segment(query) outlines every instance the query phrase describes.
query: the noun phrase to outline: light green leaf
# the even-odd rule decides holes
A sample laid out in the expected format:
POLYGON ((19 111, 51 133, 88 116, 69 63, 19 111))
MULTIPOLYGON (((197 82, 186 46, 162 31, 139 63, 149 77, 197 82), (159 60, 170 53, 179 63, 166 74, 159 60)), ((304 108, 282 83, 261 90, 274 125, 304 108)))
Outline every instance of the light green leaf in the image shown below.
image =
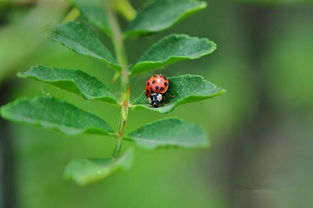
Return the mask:
POLYGON ((151 107, 144 92, 140 94, 138 98, 133 102, 133 108, 142 108, 151 110, 156 111, 162 113, 167 113, 171 111, 176 107, 182 104, 194 102, 199 101, 217 96, 223 94, 225 90, 205 80, 202 76, 196 75, 182 75, 169 78, 169 87, 167 93, 163 95, 163 99, 160 107, 156 108, 151 107))
POLYGON ((169 28, 181 20, 200 10, 204 9, 206 7, 206 3, 201 1, 193 0, 152 0, 140 11, 134 21, 130 23, 129 27, 124 35, 127 37, 148 34, 157 32, 162 31, 169 28))
POLYGON ((78 22, 70 22, 65 24, 59 25, 53 33, 52 38, 56 41, 77 53, 93 57, 102 61, 116 70, 120 70, 120 67, 111 53, 103 44, 93 32, 86 26, 78 22))
POLYGON ((139 146, 148 149, 155 149, 161 147, 177 147, 188 148, 207 147, 209 143, 208 142, 207 135, 205 131, 197 125, 188 123, 182 120, 178 119, 164 119, 146 125, 142 127, 127 135, 125 139, 135 142, 139 146))
POLYGON ((86 99, 91 100, 100 100, 111 103, 116 104, 118 103, 116 98, 113 95, 106 87, 105 85, 94 77, 87 74, 79 70, 73 70, 54 68, 47 67, 38 65, 33 67, 29 70, 22 73, 18 73, 18 76, 24 78, 30 78, 44 82, 75 93, 80 94, 86 99))
POLYGON ((77 7, 90 23, 101 29, 105 32, 110 36, 111 36, 112 32, 109 24, 108 19, 105 13, 104 6, 104 1, 98 0, 74 0, 74 2, 77 7))
POLYGON ((109 135, 113 136, 114 132, 110 126, 106 122, 100 118, 90 113, 84 111, 66 102, 52 97, 45 96, 41 96, 31 99, 20 99, 15 101, 0 108, 1 116, 9 120, 26 123, 38 125, 42 127, 60 130, 62 132, 69 135, 75 135, 85 133, 89 133, 105 135, 109 135))
POLYGON ((75 181, 79 185, 85 185, 96 182, 105 178, 111 175, 116 172, 121 171, 125 171, 129 170, 132 164, 134 155, 132 149, 127 150, 122 156, 116 159, 109 158, 105 159, 80 159, 74 160, 69 163, 65 169, 65 174, 64 174, 67 179, 71 179, 75 181))
POLYGON ((154 69, 163 67, 181 60, 189 60, 196 59, 209 54, 213 52, 216 48, 216 44, 213 42, 205 38, 189 37, 191 36, 179 34, 179 35, 174 34, 164 38, 156 43, 149 49, 143 55, 133 67, 131 70, 132 75, 133 75, 149 71, 154 69))

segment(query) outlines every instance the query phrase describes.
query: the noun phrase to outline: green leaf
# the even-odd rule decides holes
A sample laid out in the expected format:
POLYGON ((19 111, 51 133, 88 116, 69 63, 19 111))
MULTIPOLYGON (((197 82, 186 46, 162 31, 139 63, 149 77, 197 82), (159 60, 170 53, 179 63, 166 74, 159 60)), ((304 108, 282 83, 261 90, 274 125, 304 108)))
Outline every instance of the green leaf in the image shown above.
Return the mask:
POLYGON ((137 97, 133 103, 133 108, 142 108, 151 110, 156 111, 162 113, 167 113, 171 111, 176 107, 182 104, 194 102, 199 101, 217 96, 223 94, 225 90, 205 80, 202 76, 196 75, 181 75, 179 76, 169 77, 169 87, 167 93, 163 95, 163 99, 160 107, 156 108, 151 107, 144 92, 140 94, 138 98, 137 97))
POLYGON ((120 67, 111 53, 103 44, 93 32, 86 26, 78 22, 71 22, 59 25, 53 33, 52 38, 56 41, 70 49, 79 54, 85 55, 93 57, 102 61, 116 70, 120 70, 120 67))
POLYGON ((106 15, 104 9, 104 3, 99 0, 87 0, 89 1, 83 0, 74 0, 74 2, 76 6, 86 18, 90 23, 101 29, 105 32, 110 36, 111 36, 112 32, 106 15))
POLYGON ((132 36, 149 34, 157 32, 162 31, 169 28, 181 20, 200 10, 204 9, 206 7, 206 3, 201 1, 193 0, 152 0, 139 12, 137 16, 130 24, 127 30, 124 35, 128 37, 132 36))
POLYGON ((204 38, 191 37, 187 35, 175 35, 175 34, 164 38, 156 43, 149 49, 143 55, 133 67, 131 70, 132 75, 133 75, 149 71, 154 69, 163 67, 181 60, 189 60, 196 59, 209 54, 213 52, 216 48, 216 44, 208 39, 204 38))
POLYGON ((38 65, 33 67, 29 70, 22 73, 18 73, 18 76, 24 78, 30 78, 51 84, 60 88, 73 92, 77 94, 81 94, 85 99, 90 100, 100 100, 111 103, 116 104, 118 103, 116 98, 113 95, 106 87, 105 85, 94 77, 87 74, 79 70, 73 70, 54 68, 47 67, 38 65))
POLYGON ((90 113, 84 111, 66 102, 52 97, 45 96, 41 96, 31 99, 20 99, 13 102, 4 106, 0 108, 1 116, 9 120, 26 123, 38 125, 42 127, 60 130, 62 132, 69 135, 75 135, 85 133, 89 133, 105 135, 114 135, 114 131, 112 129, 105 121, 98 117, 90 113))
POLYGON ((164 119, 146 125, 142 127, 127 135, 125 139, 135 142, 139 146, 148 149, 155 149, 161 147, 177 147, 188 148, 207 147, 209 143, 208 142, 207 136, 205 131, 197 125, 188 123, 182 120, 178 119, 164 119))
POLYGON ((116 159, 109 158, 105 159, 80 159, 74 160, 69 163, 65 169, 65 174, 64 174, 67 179, 71 179, 75 181, 79 185, 85 185, 96 182, 105 178, 111 175, 116 172, 121 171, 125 171, 129 170, 132 164, 133 158, 134 157, 132 149, 127 150, 122 156, 116 159))

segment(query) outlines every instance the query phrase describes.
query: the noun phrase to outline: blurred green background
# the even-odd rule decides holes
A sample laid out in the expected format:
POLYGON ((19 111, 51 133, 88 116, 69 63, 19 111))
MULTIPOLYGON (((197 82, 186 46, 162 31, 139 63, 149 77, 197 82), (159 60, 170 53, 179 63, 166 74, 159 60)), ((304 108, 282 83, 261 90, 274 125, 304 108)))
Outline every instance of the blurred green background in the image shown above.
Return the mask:
MULTIPOLYGON (((172 33, 185 33, 190 35, 209 38, 218 44, 218 50, 211 55, 196 61, 187 61, 170 66, 162 73, 169 76, 187 73, 203 75, 207 79, 227 89, 227 93, 214 99, 182 106, 166 116, 171 117, 179 116, 188 121, 200 123, 210 133, 211 143, 210 149, 196 150, 164 149, 156 151, 147 151, 136 149, 136 160, 131 171, 117 174, 99 183, 85 187, 79 187, 70 181, 63 180, 62 176, 65 165, 72 159, 86 157, 106 157, 110 155, 115 141, 106 137, 85 135, 77 137, 64 136, 60 133, 31 126, 10 123, 0 119, 0 189, 0 206, 4 208, 85 208, 89 207, 130 208, 188 208, 193 207, 228 208, 232 207, 245 208, 311 208, 313 204, 313 100, 313 5, 311 0, 208 0, 208 8, 173 27, 170 31, 140 39, 133 39, 126 43, 131 62, 137 59, 147 47, 165 35, 172 33)), ((119 112, 116 108, 102 103, 94 104, 59 89, 34 81, 17 79, 15 73, 36 64, 67 68, 78 68, 96 76, 114 91, 118 90, 118 83, 112 83, 113 72, 100 63, 90 58, 78 55, 48 39, 49 28, 62 20, 70 8, 69 3, 59 0, 0 0, 0 104, 2 105, 18 97, 49 93, 59 97, 63 97, 81 108, 95 113, 116 127, 119 112)), ((160 114, 142 110, 131 112, 128 131, 161 117, 160 114)), ((133 80, 134 96, 140 93, 148 74, 133 80)), ((134 0, 130 2, 137 8, 145 2, 142 0, 134 0)))

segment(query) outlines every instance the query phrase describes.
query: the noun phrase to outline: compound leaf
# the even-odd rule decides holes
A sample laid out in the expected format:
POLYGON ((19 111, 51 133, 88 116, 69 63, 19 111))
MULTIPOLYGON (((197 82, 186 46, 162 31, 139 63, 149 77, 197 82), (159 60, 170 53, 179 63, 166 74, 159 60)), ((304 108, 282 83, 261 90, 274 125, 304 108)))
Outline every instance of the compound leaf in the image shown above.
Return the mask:
POLYGON ((100 100, 111 103, 116 104, 118 103, 114 95, 107 89, 105 85, 94 77, 82 71, 78 70, 74 70, 54 68, 47 67, 38 65, 33 67, 27 71, 22 73, 18 73, 18 76, 24 78, 30 78, 44 82, 58 87, 75 93, 80 94, 86 99, 91 100, 100 100))
POLYGON ((20 99, 6 105, 0 108, 1 116, 9 120, 26 123, 38 125, 42 127, 60 130, 62 132, 69 135, 75 135, 85 133, 89 133, 105 135, 109 135, 113 136, 114 132, 110 126, 106 122, 100 118, 92 114, 82 110, 64 101, 48 96, 42 96, 31 99, 20 99))
POLYGON ((74 0, 74 2, 76 6, 88 21, 92 24, 106 32, 110 37, 112 33, 109 23, 109 22, 104 10, 104 2, 100 0, 74 0))
POLYGON ((167 113, 171 111, 176 107, 182 104, 194 102, 199 101, 217 96, 223 94, 225 90, 205 80, 202 76, 196 75, 182 75, 169 78, 169 87, 167 93, 163 95, 163 99, 160 107, 156 108, 151 107, 144 93, 144 92, 140 94, 138 98, 137 97, 133 103, 133 108, 142 108, 151 110, 156 111, 162 113, 167 113))
POLYGON ((208 146, 208 141, 207 136, 205 132, 202 128, 197 125, 188 123, 182 120, 173 118, 171 119, 166 119, 157 121, 146 125, 142 127, 127 135, 126 138, 128 140, 134 142, 139 146, 148 149, 155 149, 161 147, 174 147, 189 148, 204 147, 208 146))
POLYGON ((102 61, 116 70, 120 70, 120 66, 117 63, 111 52, 107 49, 94 33, 86 26, 78 22, 70 22, 68 23, 59 25, 53 33, 52 38, 56 41, 70 49, 79 54, 85 55, 93 57, 102 61))
POLYGON ((141 35, 149 34, 157 32, 162 31, 169 28, 181 20, 200 10, 204 9, 206 7, 206 3, 201 1, 193 0, 152 0, 139 12, 137 16, 130 24, 124 35, 127 37, 141 35))
POLYGON ((122 156, 116 159, 111 158, 103 159, 79 159, 71 161, 65 168, 65 174, 64 174, 67 179, 71 179, 75 181, 79 185, 85 185, 96 182, 105 178, 111 175, 116 172, 121 171, 125 171, 129 170, 132 164, 133 159, 134 155, 132 149, 127 150, 122 156))
POLYGON ((191 37, 187 35, 178 34, 174 34, 169 36, 162 39, 156 43, 150 48, 144 54, 132 68, 131 71, 132 75, 146 72, 154 69, 163 67, 181 60, 187 60, 196 59, 209 54, 213 52, 216 48, 216 44, 208 39, 204 38, 191 37))

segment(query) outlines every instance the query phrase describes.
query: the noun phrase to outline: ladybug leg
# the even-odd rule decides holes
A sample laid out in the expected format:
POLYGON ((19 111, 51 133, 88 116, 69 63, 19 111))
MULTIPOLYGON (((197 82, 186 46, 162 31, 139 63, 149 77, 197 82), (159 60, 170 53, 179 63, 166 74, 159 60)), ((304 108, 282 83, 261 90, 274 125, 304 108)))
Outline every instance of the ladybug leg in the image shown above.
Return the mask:
POLYGON ((165 100, 176 97, 177 96, 167 93, 165 95, 164 93, 164 97, 167 98, 165 100))

